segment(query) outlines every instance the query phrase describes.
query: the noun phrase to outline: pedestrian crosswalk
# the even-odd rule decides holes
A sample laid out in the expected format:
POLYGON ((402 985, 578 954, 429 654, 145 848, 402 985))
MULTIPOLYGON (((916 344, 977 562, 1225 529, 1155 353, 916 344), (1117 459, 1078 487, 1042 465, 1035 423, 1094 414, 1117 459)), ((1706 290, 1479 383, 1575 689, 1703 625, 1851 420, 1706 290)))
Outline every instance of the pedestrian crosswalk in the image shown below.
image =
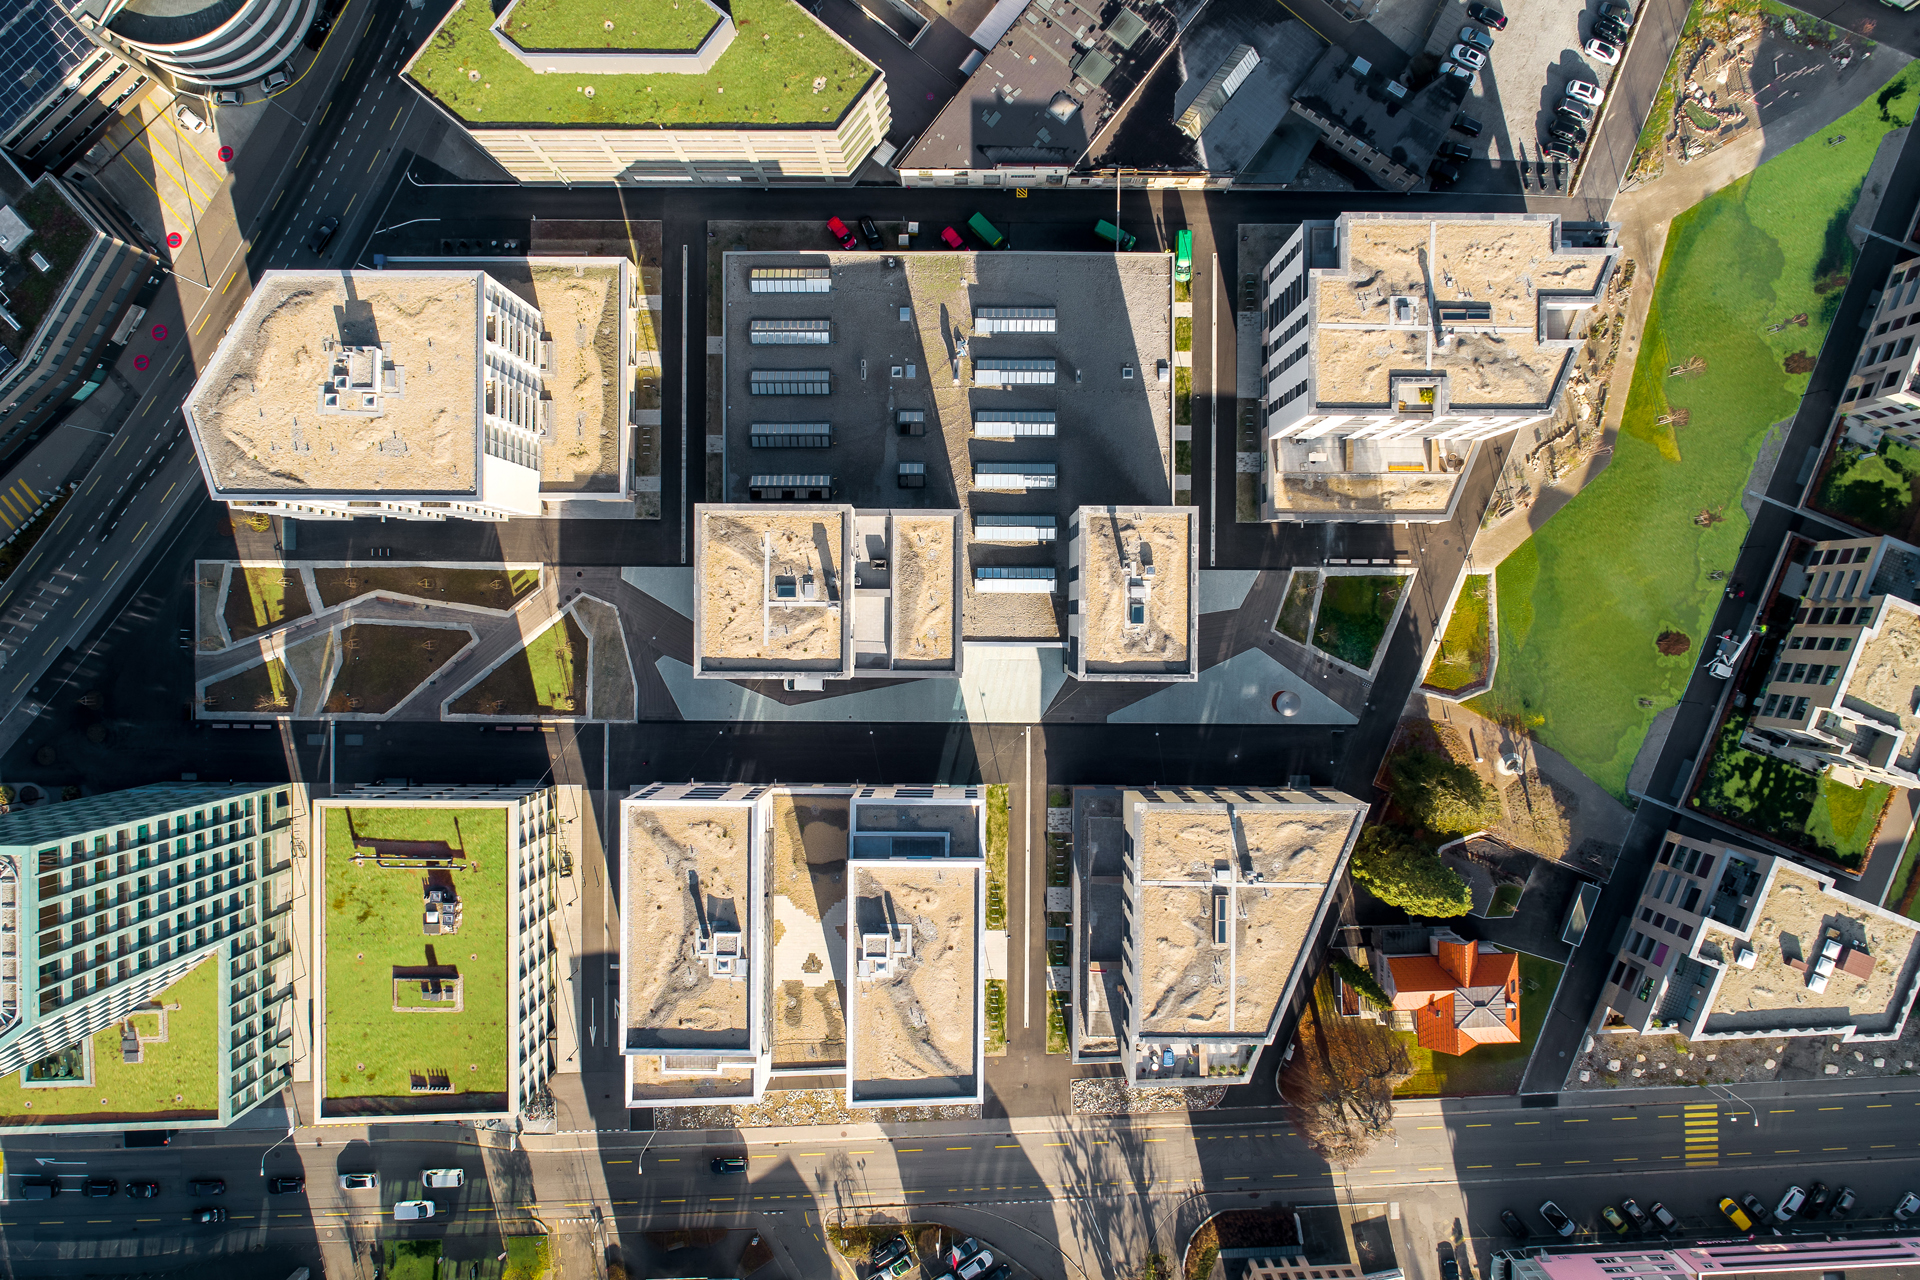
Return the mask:
POLYGON ((24 524, 41 504, 43 499, 23 480, 18 480, 4 490, 0 490, 0 523, 9 534, 24 524))
POLYGON ((1717 1103, 1686 1104, 1683 1116, 1686 1167, 1717 1167, 1719 1155, 1718 1135, 1719 1129, 1719 1113, 1717 1103))

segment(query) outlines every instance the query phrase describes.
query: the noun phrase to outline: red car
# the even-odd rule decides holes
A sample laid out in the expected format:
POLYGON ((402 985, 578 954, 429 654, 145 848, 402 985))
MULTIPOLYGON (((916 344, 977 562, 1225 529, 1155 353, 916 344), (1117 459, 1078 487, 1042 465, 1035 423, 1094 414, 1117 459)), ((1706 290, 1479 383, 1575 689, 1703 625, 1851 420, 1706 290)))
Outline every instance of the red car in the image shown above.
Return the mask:
POLYGON ((959 250, 964 248, 964 242, 959 234, 949 225, 943 229, 940 234, 942 240, 950 249, 959 250))
POLYGON ((827 224, 828 231, 840 242, 843 249, 850 250, 855 250, 859 248, 859 240, 837 216, 830 218, 827 224))

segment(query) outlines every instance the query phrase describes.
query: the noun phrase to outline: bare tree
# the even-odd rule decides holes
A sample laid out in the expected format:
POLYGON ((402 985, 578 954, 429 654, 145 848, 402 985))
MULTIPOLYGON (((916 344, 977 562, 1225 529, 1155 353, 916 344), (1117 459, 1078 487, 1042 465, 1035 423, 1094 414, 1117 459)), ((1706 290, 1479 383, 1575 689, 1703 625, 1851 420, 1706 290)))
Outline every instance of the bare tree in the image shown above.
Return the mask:
POLYGON ((1322 979, 1298 1027, 1296 1053, 1281 1075, 1281 1088, 1294 1113, 1299 1133, 1327 1161, 1349 1168, 1389 1133, 1394 1113, 1394 1088, 1413 1074, 1404 1040, 1390 1028, 1369 1019, 1342 1017, 1334 1007, 1328 984, 1322 979))

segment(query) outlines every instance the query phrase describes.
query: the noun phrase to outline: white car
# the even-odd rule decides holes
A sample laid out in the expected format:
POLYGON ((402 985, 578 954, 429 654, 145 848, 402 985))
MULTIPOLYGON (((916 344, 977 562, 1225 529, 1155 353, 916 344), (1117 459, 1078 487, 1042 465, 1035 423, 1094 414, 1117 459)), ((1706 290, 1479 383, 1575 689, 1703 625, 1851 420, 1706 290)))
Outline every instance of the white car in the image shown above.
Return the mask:
POLYGON ((457 1168, 425 1169, 422 1176, 424 1186, 430 1189, 456 1189, 464 1186, 465 1176, 463 1170, 457 1168))
POLYGON ((268 73, 261 82, 261 88, 263 92, 271 94, 289 83, 290 77, 284 68, 278 68, 268 73))
POLYGON ((1585 55, 1593 60, 1610 66, 1618 64, 1621 54, 1620 50, 1613 44, 1597 38, 1588 39, 1584 47, 1585 55))
POLYGON ((1454 61, 1476 71, 1484 66, 1487 56, 1478 49, 1464 44, 1456 44, 1450 51, 1449 57, 1454 61))
POLYGON ((182 105, 177 110, 177 117, 182 125, 196 134, 205 132, 208 127, 207 122, 193 112, 189 107, 182 105))
POLYGON ((1451 75, 1470 82, 1475 76, 1475 70, 1447 60, 1440 65, 1439 74, 1443 76, 1451 75))
POLYGON ((1459 37, 1460 43, 1490 54, 1492 42, 1490 34, 1481 27, 1469 24, 1462 27, 1459 37))
POLYGON ((994 1258, 991 1252, 983 1249, 964 1260, 954 1271, 959 1280, 975 1280, 986 1273, 994 1264, 994 1258))
POLYGON ((1604 92, 1598 85, 1582 80, 1573 80, 1566 83, 1566 95, 1588 105, 1598 107, 1604 100, 1604 92))
POLYGON ((366 1173, 350 1173, 338 1175, 341 1189, 348 1191, 377 1191, 379 1187, 378 1173, 368 1172, 366 1173))
POLYGON ((393 1216, 396 1221, 405 1221, 429 1219, 435 1215, 435 1203, 428 1200, 397 1201, 393 1206, 393 1216))
POLYGON ((1892 1216, 1898 1221, 1903 1223, 1911 1220, 1916 1214, 1920 1214, 1920 1197, 1910 1191, 1905 1193, 1900 1201, 1893 1210, 1892 1216))

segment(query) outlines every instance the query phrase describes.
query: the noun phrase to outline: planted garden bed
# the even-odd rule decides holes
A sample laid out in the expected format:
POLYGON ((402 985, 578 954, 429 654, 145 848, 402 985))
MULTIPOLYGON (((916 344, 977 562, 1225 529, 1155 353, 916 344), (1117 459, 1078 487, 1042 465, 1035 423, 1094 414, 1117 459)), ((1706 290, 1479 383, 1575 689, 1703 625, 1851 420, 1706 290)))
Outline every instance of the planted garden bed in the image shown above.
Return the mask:
POLYGON ((292 710, 296 696, 294 686, 283 663, 277 657, 247 668, 231 677, 210 684, 206 687, 204 704, 207 710, 216 713, 286 713, 292 710))
POLYGON ((1361 671, 1370 670, 1409 578, 1402 575, 1329 575, 1321 593, 1313 629, 1313 646, 1361 671))
POLYGON ((588 708, 588 642, 584 631, 569 612, 451 704, 454 714, 493 716, 585 716, 588 708))
POLYGON ((539 587, 539 570, 494 568, 469 569, 426 566, 393 566, 389 567, 317 568, 312 571, 323 607, 330 608, 374 591, 438 602, 466 604, 507 611, 539 587))
POLYGON ((1473 575, 1466 578, 1454 602, 1445 632, 1424 680, 1426 686, 1452 692, 1486 681, 1491 655, 1491 575, 1473 575))
POLYGON ((354 623, 341 630, 342 663, 329 692, 326 705, 333 713, 383 714, 397 705, 470 643, 472 637, 462 629, 354 623))
POLYGON ((1739 741, 1746 727, 1747 715, 1735 713, 1723 723, 1706 770, 1690 804, 1734 824, 1855 872, 1862 868, 1892 794, 1892 787, 1874 781, 1861 788, 1848 787, 1825 775, 1816 777, 1777 758, 1744 748, 1739 741))
POLYGON ((312 611, 298 569, 273 566, 259 567, 235 566, 230 576, 224 614, 229 636, 236 641, 255 636, 283 623, 308 615, 312 611))

